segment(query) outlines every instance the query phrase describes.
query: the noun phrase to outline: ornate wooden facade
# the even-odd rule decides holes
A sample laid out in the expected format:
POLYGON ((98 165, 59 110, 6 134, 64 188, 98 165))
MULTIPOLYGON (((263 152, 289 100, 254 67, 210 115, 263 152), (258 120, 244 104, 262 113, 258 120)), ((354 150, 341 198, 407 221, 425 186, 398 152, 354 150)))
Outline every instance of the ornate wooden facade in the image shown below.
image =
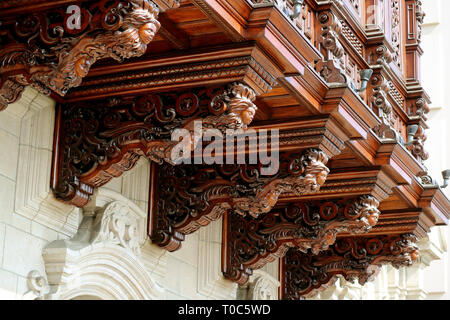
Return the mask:
MULTIPOLYGON (((153 243, 171 251, 179 249, 185 236, 223 216, 222 268, 225 277, 240 284, 246 283, 253 271, 276 259, 280 260, 281 299, 299 299, 323 288, 339 274, 364 283, 373 277, 381 264, 410 265, 419 257, 415 241, 426 236, 432 226, 447 224, 450 216, 450 202, 427 172, 423 163, 428 157, 425 147, 429 98, 420 83, 421 25, 424 16, 420 0, 139 0, 53 1, 8 0, 0 2, 0 111, 16 100, 27 85, 57 100, 51 186, 57 199, 81 207, 86 205, 95 189, 131 169, 141 156, 151 160, 149 221, 148 232, 153 243), (280 169, 268 175, 261 175, 262 164, 231 164, 198 162, 194 150, 210 143, 195 134, 195 124, 200 120, 202 129, 215 129, 224 134, 229 130, 240 130, 232 140, 251 141, 246 135, 252 128, 257 133, 273 129, 278 142, 259 143, 258 150, 270 149, 279 153, 280 169), (171 139, 175 129, 186 130, 191 138, 183 159, 194 163, 179 164, 171 156, 178 142, 171 139)), ((214 154, 219 157, 233 156, 235 149, 221 149, 214 154)), ((257 152, 248 147, 242 152, 248 157, 257 152)))

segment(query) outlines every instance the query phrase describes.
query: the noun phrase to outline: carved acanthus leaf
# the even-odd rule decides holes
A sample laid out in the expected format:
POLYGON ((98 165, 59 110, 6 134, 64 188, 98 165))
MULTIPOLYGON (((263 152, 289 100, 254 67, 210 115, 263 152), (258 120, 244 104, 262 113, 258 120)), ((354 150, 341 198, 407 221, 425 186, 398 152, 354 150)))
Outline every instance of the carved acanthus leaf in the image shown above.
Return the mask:
POLYGON ((140 248, 143 244, 141 239, 139 237, 139 229, 142 222, 133 215, 131 213, 129 206, 120 201, 116 201, 109 204, 97 214, 93 223, 92 228, 91 242, 92 244, 100 242, 119 245, 132 251, 136 256, 140 255, 140 248))

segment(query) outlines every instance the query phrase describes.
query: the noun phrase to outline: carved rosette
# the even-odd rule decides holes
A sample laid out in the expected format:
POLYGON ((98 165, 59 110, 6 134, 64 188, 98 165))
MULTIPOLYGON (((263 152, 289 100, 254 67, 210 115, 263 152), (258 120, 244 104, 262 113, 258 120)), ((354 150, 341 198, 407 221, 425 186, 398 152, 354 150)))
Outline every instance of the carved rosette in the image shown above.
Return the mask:
POLYGON ((175 129, 185 129, 188 137, 188 157, 200 141, 194 130, 194 121, 207 119, 202 129, 213 127, 224 130, 228 129, 243 128, 251 122, 256 108, 252 101, 256 98, 253 90, 238 82, 226 87, 194 89, 188 92, 176 92, 157 95, 151 94, 145 96, 116 98, 88 103, 99 107, 93 108, 84 103, 60 106, 57 129, 60 145, 55 152, 55 165, 58 169, 58 183, 53 186, 57 198, 78 206, 84 206, 95 188, 99 187, 133 167, 141 155, 159 163, 167 162, 175 165, 172 151, 180 141, 172 141, 172 134, 175 129))
POLYGON ((316 295, 318 291, 322 290, 336 281, 337 275, 341 275, 348 281, 358 280, 361 285, 373 280, 382 265, 390 264, 396 268, 412 265, 418 258, 418 248, 416 244, 417 238, 412 234, 397 236, 390 236, 343 238, 338 240, 334 246, 318 255, 306 254, 294 249, 289 250, 282 262, 282 298, 294 300, 316 295))
POLYGON ((260 175, 258 165, 185 165, 173 166, 165 164, 159 168, 159 198, 157 207, 151 214, 150 236, 153 242, 170 251, 178 250, 185 235, 193 232, 219 218, 227 211, 233 210, 244 216, 256 217, 271 210, 277 202, 279 195, 284 192, 294 192, 298 195, 308 192, 316 192, 324 182, 329 171, 325 165, 328 159, 322 151, 309 149, 300 154, 294 153, 284 153, 280 155, 280 169, 277 173, 270 176, 260 175))
POLYGON ((345 199, 334 201, 318 201, 295 203, 285 208, 275 209, 257 219, 230 214, 224 217, 224 236, 223 241, 225 264, 223 268, 225 277, 242 284, 247 281, 253 270, 260 269, 266 264, 284 256, 290 247, 306 253, 309 249, 315 256, 336 242, 336 235, 341 233, 358 234, 366 233, 377 223, 379 214, 378 207, 379 203, 373 196, 362 196, 356 199, 345 199))
POLYGON ((70 88, 78 86, 86 75, 93 64, 100 59, 111 58, 118 61, 143 55, 160 26, 157 20, 159 10, 153 2, 148 0, 121 0, 116 2, 111 6, 106 7, 105 3, 92 5, 87 2, 82 2, 79 8, 81 17, 79 25, 71 26, 71 18, 69 13, 65 13, 67 8, 57 8, 20 17, 13 17, 9 20, 2 21, 3 34, 12 35, 7 39, 2 39, 6 45, 0 51, 0 71, 2 78, 0 94, 0 108, 5 108, 7 104, 16 101, 20 96, 24 85, 31 85, 48 96, 52 90, 63 97, 70 88))

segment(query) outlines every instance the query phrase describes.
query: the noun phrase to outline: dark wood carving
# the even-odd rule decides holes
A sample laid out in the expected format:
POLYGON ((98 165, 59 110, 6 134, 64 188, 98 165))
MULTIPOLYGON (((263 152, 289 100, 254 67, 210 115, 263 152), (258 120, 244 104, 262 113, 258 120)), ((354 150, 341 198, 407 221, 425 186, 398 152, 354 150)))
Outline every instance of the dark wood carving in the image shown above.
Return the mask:
POLYGON ((329 250, 316 255, 309 253, 303 253, 295 249, 290 249, 282 260, 281 283, 282 298, 294 300, 317 294, 317 290, 325 289, 327 285, 332 285, 337 279, 336 275, 341 275, 348 281, 358 280, 361 285, 373 280, 382 265, 390 264, 396 268, 403 266, 410 266, 417 259, 419 254, 415 236, 407 234, 399 236, 357 237, 339 239, 329 250))
POLYGON ((188 92, 176 92, 157 95, 152 94, 134 97, 113 98, 99 101, 61 105, 57 121, 57 145, 54 152, 54 171, 53 188, 58 199, 79 206, 85 205, 94 189, 101 186, 134 166, 141 155, 159 163, 165 161, 173 164, 178 159, 171 153, 179 141, 172 141, 171 134, 175 128, 185 128, 192 136, 190 148, 194 149, 199 142, 194 133, 194 120, 202 120, 203 128, 216 128, 225 133, 227 129, 236 129, 245 128, 252 120, 257 107, 252 103, 256 96, 251 88, 239 83, 234 83, 226 87, 193 89, 188 92))
POLYGON ((326 249, 336 241, 336 235, 344 232, 354 234, 366 233, 377 223, 379 214, 378 207, 379 203, 373 196, 362 196, 355 199, 350 199, 314 201, 308 201, 290 204, 286 207, 275 209, 255 220, 249 217, 243 217, 232 213, 225 215, 224 219, 222 267, 225 277, 240 284, 246 283, 253 270, 261 268, 266 264, 284 256, 290 247, 305 253, 309 251, 315 255, 326 249))
POLYGON ((223 215, 225 211, 232 210, 237 214, 255 218, 262 214, 270 211, 277 202, 279 195, 285 192, 291 192, 298 195, 317 191, 324 182, 329 171, 326 165, 328 158, 321 150, 309 149, 301 153, 280 153, 280 169, 276 174, 266 176, 260 175, 259 165, 184 165, 172 166, 164 163, 159 169, 159 199, 155 208, 151 209, 150 228, 150 236, 153 242, 170 251, 178 250, 185 235, 191 233, 217 219, 223 215))
POLYGON ((73 11, 69 10, 69 5, 62 7, 51 8, 18 16, 13 16, 3 20, 0 29, 0 42, 3 46, 0 50, 0 73, 1 77, 0 88, 0 109, 6 108, 7 104, 15 101, 19 97, 24 85, 30 85, 47 95, 52 91, 60 95, 64 96, 70 88, 78 86, 96 61, 105 58, 111 58, 119 61, 144 54, 148 45, 158 31, 160 24, 157 20, 159 9, 152 1, 146 0, 109 1, 79 2, 73 11), (76 9, 81 17, 77 22, 77 17, 73 15, 76 9))

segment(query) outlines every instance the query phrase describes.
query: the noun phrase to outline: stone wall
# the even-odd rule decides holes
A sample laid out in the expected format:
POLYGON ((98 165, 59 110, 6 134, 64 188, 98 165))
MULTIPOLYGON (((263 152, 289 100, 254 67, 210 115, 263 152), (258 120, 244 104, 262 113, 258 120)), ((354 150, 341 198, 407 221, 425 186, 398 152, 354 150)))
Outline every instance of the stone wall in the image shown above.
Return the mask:
MULTIPOLYGON (((135 168, 101 188, 92 204, 83 210, 63 204, 55 199, 50 189, 50 179, 54 118, 54 101, 28 87, 20 100, 0 113, 0 147, 4 151, 0 168, 0 299, 77 299, 81 298, 98 299, 236 299, 238 285, 223 279, 221 271, 221 221, 217 221, 195 233, 186 237, 181 249, 173 253, 168 252, 151 243, 146 234, 148 204, 149 164, 146 159, 141 159, 135 168), (133 237, 124 237, 122 226, 133 229, 133 237)), ((278 265, 274 263, 258 274, 256 278, 268 277, 272 286, 269 298, 276 298, 278 265)))

